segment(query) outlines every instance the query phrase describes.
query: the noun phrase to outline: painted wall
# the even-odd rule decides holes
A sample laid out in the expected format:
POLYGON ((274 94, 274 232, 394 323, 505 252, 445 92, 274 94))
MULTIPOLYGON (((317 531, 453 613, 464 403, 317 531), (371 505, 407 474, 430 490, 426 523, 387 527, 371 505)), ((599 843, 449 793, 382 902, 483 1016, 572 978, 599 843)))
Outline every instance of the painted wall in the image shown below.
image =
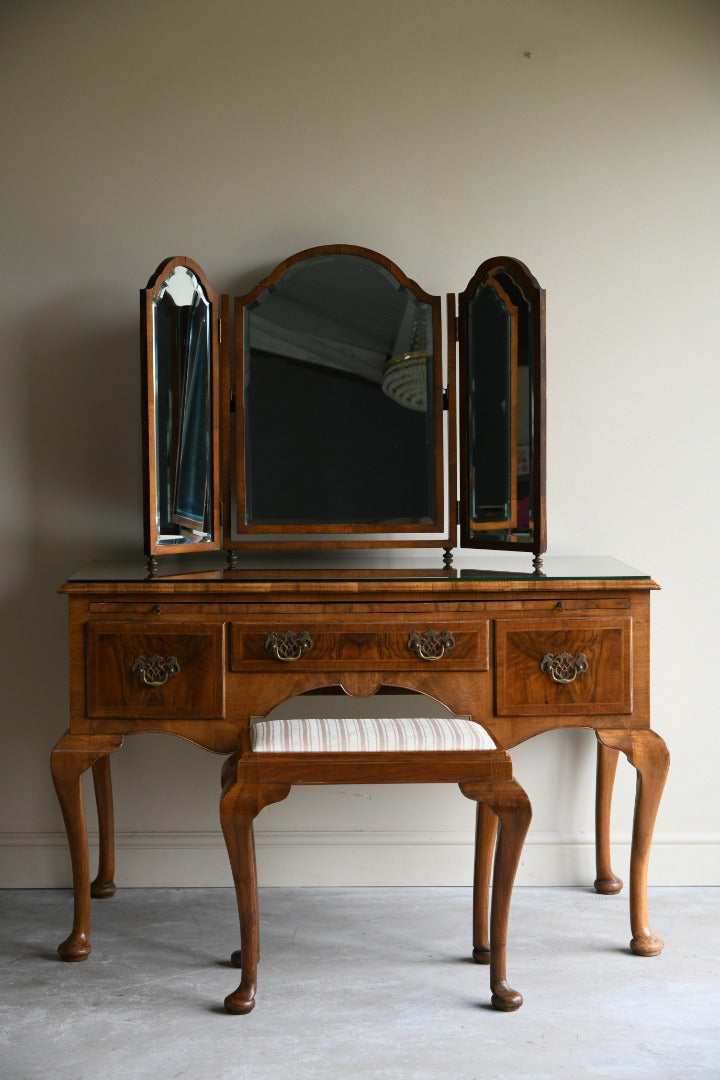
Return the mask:
MULTIPOLYGON (((527 262, 548 292, 548 516, 551 553, 611 554, 650 572, 664 587, 654 598, 653 723, 670 744, 674 764, 658 824, 650 877, 654 883, 720 883, 720 824, 716 780, 720 749, 717 697, 718 425, 719 377, 720 6, 712 0, 306 0, 122 3, 25 1, 0 14, 2 309, 0 355, 2 690, 0 782, 0 885, 67 885, 70 867, 48 768, 48 752, 67 724, 66 605, 54 592, 68 574, 91 558, 142 551, 137 291, 165 255, 193 255, 219 291, 243 292, 289 253, 314 244, 347 241, 383 251, 432 293, 461 289, 484 257, 512 253, 527 262)), ((261 878, 267 882, 468 882, 473 807, 451 788, 303 790, 264 812, 259 834, 261 878)), ((120 884, 230 883, 216 813, 219 760, 178 740, 144 735, 129 741, 115 763, 120 884)), ((514 751, 517 773, 532 797, 536 814, 519 880, 552 884, 592 881, 594 738, 586 731, 548 734, 514 751)), ((632 769, 620 766, 614 822, 618 871, 625 875, 634 782, 632 769)))

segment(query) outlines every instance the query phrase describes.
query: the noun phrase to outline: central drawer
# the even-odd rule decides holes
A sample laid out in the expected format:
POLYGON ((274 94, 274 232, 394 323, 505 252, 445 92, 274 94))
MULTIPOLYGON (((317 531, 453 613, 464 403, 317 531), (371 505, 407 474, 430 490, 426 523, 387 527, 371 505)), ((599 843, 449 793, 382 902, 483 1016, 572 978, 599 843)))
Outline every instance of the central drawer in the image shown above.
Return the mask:
POLYGON ((357 616, 351 621, 333 620, 326 617, 298 616, 292 619, 287 613, 273 618, 251 619, 230 623, 230 669, 237 672, 276 670, 291 667, 307 671, 358 670, 402 670, 422 668, 487 671, 489 666, 489 621, 449 613, 430 613, 426 616, 415 616, 412 622, 398 619, 384 620, 372 615, 361 621, 357 616))

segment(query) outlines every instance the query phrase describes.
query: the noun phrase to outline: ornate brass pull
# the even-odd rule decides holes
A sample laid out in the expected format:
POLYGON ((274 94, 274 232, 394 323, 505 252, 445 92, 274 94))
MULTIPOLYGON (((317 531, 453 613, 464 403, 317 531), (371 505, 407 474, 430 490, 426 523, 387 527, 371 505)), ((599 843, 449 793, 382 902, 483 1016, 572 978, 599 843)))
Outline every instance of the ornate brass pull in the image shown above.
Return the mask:
POLYGON ((154 655, 149 657, 139 656, 135 659, 130 674, 138 675, 147 686, 156 687, 162 686, 172 677, 177 675, 181 669, 176 656, 163 657, 158 655, 154 655))
POLYGON ((445 653, 454 647, 455 641, 452 633, 448 630, 440 632, 430 629, 421 633, 417 631, 411 632, 407 645, 410 650, 416 652, 421 659, 428 661, 436 661, 441 659, 445 653))
POLYGON ((268 634, 265 643, 265 649, 269 652, 278 660, 286 662, 292 662, 298 660, 302 654, 312 648, 313 644, 310 634, 306 631, 297 632, 288 630, 283 632, 272 632, 268 634))
POLYGON ((556 683, 563 684, 568 684, 574 681, 578 675, 588 671, 588 662, 584 654, 580 652, 573 655, 563 651, 557 655, 549 652, 543 656, 540 666, 542 672, 551 676, 556 683))

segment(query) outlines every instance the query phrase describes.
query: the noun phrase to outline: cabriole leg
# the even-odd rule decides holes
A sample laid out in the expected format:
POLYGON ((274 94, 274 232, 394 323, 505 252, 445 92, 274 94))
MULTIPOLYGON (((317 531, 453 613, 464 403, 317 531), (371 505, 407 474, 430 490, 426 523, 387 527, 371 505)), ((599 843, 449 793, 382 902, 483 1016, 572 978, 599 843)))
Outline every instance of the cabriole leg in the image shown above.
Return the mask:
POLYGON ((623 883, 614 873, 611 866, 610 837, 610 822, 613 788, 619 752, 617 749, 606 746, 599 738, 597 744, 596 796, 595 823, 596 851, 596 876, 594 887, 598 893, 610 895, 621 891, 623 883))
MULTIPOLYGON (((229 756, 223 764, 221 772, 221 797, 230 786, 235 783, 239 754, 236 753, 229 756)), ((239 948, 231 953, 230 962, 233 967, 240 969, 242 966, 242 950, 239 948)), ((253 847, 253 860, 254 858, 254 845, 253 847)), ((254 844, 254 834, 253 836, 253 846, 254 844)))
POLYGON ((75 736, 66 734, 59 740, 51 754, 51 772, 62 812, 68 839, 72 867, 74 902, 73 928, 69 937, 58 946, 59 956, 66 961, 82 961, 89 955, 91 948, 89 939, 90 919, 90 881, 86 823, 82 789, 82 774, 97 761, 122 746, 123 736, 75 736))
POLYGON ((477 802, 473 897, 473 958, 476 963, 489 964, 491 959, 489 929, 491 870, 497 835, 498 819, 489 807, 481 802, 477 802))
POLYGON ((230 861, 236 893, 240 925, 241 957, 234 953, 232 961, 235 966, 241 961, 242 977, 239 987, 226 997, 224 1003, 227 1011, 234 1014, 247 1014, 254 1008, 257 982, 257 966, 259 954, 259 924, 258 893, 253 826, 254 819, 265 806, 284 799, 290 791, 290 784, 264 786, 238 783, 225 767, 226 783, 221 797, 220 810, 221 823, 230 861))
POLYGON ((636 795, 632 839, 630 873, 630 914, 632 937, 629 948, 638 956, 655 956, 663 950, 664 943, 649 927, 647 907, 647 883, 649 860, 654 826, 669 767, 669 753, 663 739, 652 730, 622 731, 603 731, 597 733, 599 739, 605 746, 624 753, 637 772, 636 795))
POLYGON ((99 831, 99 855, 97 876, 91 883, 90 891, 93 898, 108 898, 113 896, 117 890, 114 881, 115 864, 114 829, 114 815, 110 760, 109 756, 103 756, 92 764, 93 780, 99 831))
POLYGON ((512 889, 524 842, 531 819, 531 807, 527 795, 515 780, 460 783, 460 789, 466 797, 482 803, 500 820, 494 864, 490 925, 490 979, 493 1007, 501 1011, 514 1011, 522 1005, 522 995, 508 984, 506 974, 506 946, 510 904, 512 889))

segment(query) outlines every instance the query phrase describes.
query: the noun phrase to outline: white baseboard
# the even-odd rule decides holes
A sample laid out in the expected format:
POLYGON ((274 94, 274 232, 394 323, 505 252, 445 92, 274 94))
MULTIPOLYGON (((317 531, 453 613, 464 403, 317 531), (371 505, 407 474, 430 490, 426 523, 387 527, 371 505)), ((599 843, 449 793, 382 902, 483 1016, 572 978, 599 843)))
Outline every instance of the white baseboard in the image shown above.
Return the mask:
MULTIPOLYGON (((467 833, 404 831, 342 832, 255 831, 260 885, 277 886, 470 885, 473 859, 472 836, 467 833)), ((222 837, 219 832, 119 833, 116 838, 116 884, 129 887, 175 887, 230 886, 232 882, 222 837)), ((0 888, 59 888, 71 885, 70 863, 65 835, 61 833, 0 833, 0 888)), ((591 884, 595 875, 593 838, 531 832, 524 849, 517 885, 574 886, 591 884)), ((653 842, 649 878, 650 885, 683 886, 720 886, 720 834, 657 834, 653 842)), ((626 882, 628 878, 630 835, 613 838, 613 870, 626 882)), ((90 835, 91 867, 96 866, 97 836, 90 835)))

